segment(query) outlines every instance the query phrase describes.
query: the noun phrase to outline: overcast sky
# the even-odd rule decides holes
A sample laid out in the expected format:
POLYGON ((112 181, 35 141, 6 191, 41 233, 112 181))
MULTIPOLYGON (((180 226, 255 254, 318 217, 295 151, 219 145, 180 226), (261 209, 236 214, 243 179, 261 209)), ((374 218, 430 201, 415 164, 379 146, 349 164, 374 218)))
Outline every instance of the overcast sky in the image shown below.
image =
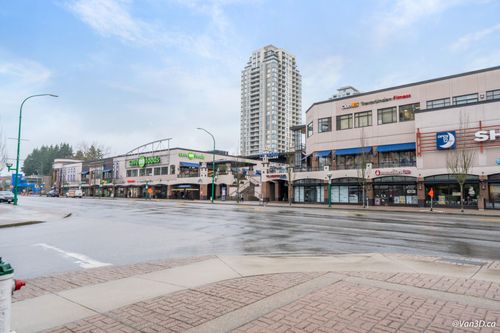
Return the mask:
MULTIPOLYGON (((24 97, 38 93, 56 93, 60 98, 34 98, 24 106, 23 129, 22 157, 39 145, 67 142, 75 146, 82 141, 96 141, 111 147, 112 154, 120 154, 149 141, 169 137, 174 138, 171 145, 199 149, 210 149, 210 138, 195 127, 204 127, 215 134, 220 149, 238 153, 240 102, 240 73, 252 51, 270 43, 294 53, 303 78, 303 111, 315 101, 327 99, 341 86, 350 85, 365 91, 487 67, 500 65, 500 1, 399 0, 393 1, 320 1, 142 0, 18 1, 0 0, 0 121, 5 137, 16 137, 19 105, 24 97)), ((8 140, 9 157, 15 157, 15 141, 8 140)))

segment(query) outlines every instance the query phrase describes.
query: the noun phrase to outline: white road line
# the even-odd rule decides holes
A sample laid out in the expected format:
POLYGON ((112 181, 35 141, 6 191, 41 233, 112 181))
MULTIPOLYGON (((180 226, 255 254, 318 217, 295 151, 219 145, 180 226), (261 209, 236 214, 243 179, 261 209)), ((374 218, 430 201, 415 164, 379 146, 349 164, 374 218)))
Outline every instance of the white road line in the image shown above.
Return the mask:
POLYGON ((81 267, 86 269, 113 265, 109 263, 104 263, 93 259, 86 256, 82 254, 70 252, 65 251, 56 247, 43 243, 37 243, 32 246, 38 246, 46 249, 50 249, 55 251, 61 255, 66 258, 72 259, 74 263, 78 264, 81 267))

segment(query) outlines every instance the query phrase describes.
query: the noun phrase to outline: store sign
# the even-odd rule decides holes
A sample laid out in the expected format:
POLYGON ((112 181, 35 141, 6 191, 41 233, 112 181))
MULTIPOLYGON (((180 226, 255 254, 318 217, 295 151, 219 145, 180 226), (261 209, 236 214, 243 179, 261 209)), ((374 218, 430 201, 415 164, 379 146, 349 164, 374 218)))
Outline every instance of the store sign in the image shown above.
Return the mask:
POLYGON ((277 152, 264 152, 258 156, 262 159, 266 157, 269 159, 275 159, 279 158, 279 153, 277 152))
POLYGON ((436 146, 438 150, 455 149, 456 145, 456 132, 454 131, 449 131, 447 132, 440 132, 436 133, 436 146))
POLYGON ((267 178, 270 179, 286 179, 287 177, 287 175, 285 174, 271 174, 273 175, 268 175, 267 178))
POLYGON ((387 175, 409 175, 412 173, 411 170, 407 169, 401 169, 383 170, 377 169, 375 170, 375 174, 376 176, 387 175))
POLYGON ((178 156, 181 157, 188 158, 189 160, 198 159, 204 160, 205 156, 202 154, 198 154, 193 152, 190 152, 186 153, 179 153, 178 156))
POLYGON ((352 102, 352 103, 344 105, 342 105, 342 109, 348 109, 355 108, 359 107, 360 103, 358 102, 352 102))
POLYGON ((491 141, 495 141, 497 139, 495 138, 500 138, 500 131, 492 130, 483 130, 475 132, 475 139, 473 139, 477 142, 491 141))
POLYGON ((142 168, 148 165, 152 165, 161 163, 161 158, 158 156, 151 156, 147 157, 143 156, 140 156, 139 158, 132 160, 129 161, 129 166, 132 167, 137 167, 142 168))
POLYGON ((356 108, 360 106, 365 106, 374 104, 383 103, 391 101, 396 100, 411 98, 411 94, 405 94, 401 95, 395 95, 391 97, 388 97, 365 102, 361 101, 362 102, 353 102, 349 104, 343 105, 342 104, 342 109, 349 109, 356 108))
POLYGON ((500 158, 496 158, 496 164, 499 165, 500 165, 500 158))

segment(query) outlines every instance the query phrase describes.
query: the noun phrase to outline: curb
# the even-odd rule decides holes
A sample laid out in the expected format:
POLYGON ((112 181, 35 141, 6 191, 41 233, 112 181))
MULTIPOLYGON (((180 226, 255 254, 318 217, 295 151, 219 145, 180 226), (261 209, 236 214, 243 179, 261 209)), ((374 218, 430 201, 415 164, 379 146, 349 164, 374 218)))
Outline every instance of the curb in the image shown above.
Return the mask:
MULTIPOLYGON (((391 213, 431 214, 438 215, 446 215, 467 216, 471 217, 475 216, 486 217, 496 217, 500 216, 500 212, 496 215, 492 214, 459 212, 451 211, 436 211, 431 212, 428 207, 423 207, 419 210, 387 209, 354 207, 350 206, 348 207, 341 207, 337 206, 333 207, 327 207, 327 205, 307 206, 301 206, 301 204, 295 204, 289 205, 285 204, 267 203, 263 205, 258 201, 248 201, 242 204, 232 200, 222 201, 218 200, 213 203, 219 205, 245 206, 276 207, 298 209, 308 208, 313 209, 332 210, 355 211, 380 212, 391 213)), ((171 199, 148 199, 140 198, 96 197, 85 197, 81 199, 110 200, 124 200, 148 202, 173 202, 188 203, 211 204, 210 200, 193 200, 171 199)))

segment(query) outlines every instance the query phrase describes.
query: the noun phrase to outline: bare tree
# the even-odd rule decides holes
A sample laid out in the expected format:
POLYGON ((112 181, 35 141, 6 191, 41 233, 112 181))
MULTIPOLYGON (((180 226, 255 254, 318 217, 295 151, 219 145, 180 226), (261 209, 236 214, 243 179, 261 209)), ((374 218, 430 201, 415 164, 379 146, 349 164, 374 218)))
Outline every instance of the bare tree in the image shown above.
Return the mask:
POLYGON ((368 163, 371 163, 370 154, 367 150, 366 136, 363 128, 361 129, 360 140, 361 154, 358 155, 358 160, 354 162, 356 165, 358 182, 362 188, 362 200, 363 208, 367 208, 367 167, 368 163))
POLYGON ((460 120, 458 134, 456 138, 456 148, 448 151, 446 163, 447 163, 447 168, 449 173, 455 176, 460 187, 460 202, 461 212, 464 212, 464 186, 468 176, 471 171, 473 162, 475 155, 475 150, 466 147, 466 129, 469 128, 469 122, 468 117, 465 117, 462 111, 459 118, 460 120))
POLYGON ((89 143, 85 142, 80 143, 77 151, 74 156, 76 159, 87 160, 96 160, 101 159, 110 154, 110 148, 102 144, 95 142, 89 143))

